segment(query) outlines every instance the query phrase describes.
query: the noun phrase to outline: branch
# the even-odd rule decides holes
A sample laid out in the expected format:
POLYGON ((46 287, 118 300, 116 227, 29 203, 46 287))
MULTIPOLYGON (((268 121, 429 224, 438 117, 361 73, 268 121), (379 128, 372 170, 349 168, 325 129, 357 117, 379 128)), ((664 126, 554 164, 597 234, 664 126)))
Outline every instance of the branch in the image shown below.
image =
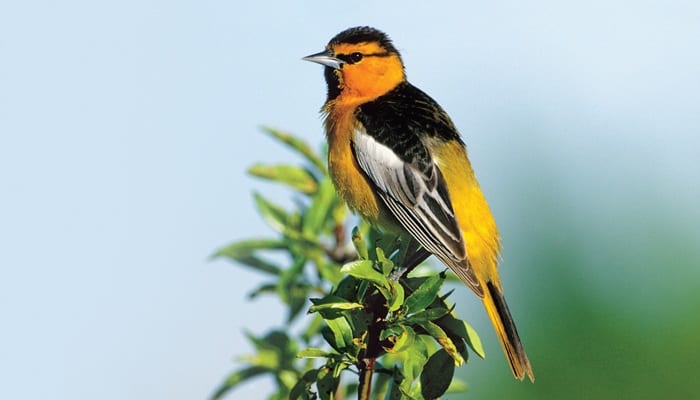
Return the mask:
POLYGON ((376 358, 382 354, 383 350, 380 341, 380 335, 385 324, 385 319, 387 315, 388 311, 384 297, 380 293, 367 294, 366 301, 366 309, 372 316, 372 320, 367 331, 367 339, 366 346, 360 356, 360 360, 358 366, 360 373, 358 396, 358 400, 370 400, 372 380, 376 358))

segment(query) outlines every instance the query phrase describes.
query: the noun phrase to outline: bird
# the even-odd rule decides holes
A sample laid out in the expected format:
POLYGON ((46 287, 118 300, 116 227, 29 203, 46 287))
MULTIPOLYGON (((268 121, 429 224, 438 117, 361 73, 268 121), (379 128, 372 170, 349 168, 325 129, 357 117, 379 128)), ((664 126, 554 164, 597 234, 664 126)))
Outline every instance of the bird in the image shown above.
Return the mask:
POLYGON ((515 377, 522 381, 526 374, 534 383, 534 376, 531 365, 504 297, 498 269, 501 247, 498 228, 469 161, 466 146, 452 120, 438 103, 407 80, 401 55, 387 34, 373 27, 359 26, 344 30, 330 40, 323 51, 307 56, 302 59, 323 65, 328 98, 321 109, 328 146, 328 169, 330 177, 340 197, 352 209, 373 225, 401 235, 407 235, 421 245, 427 255, 434 255, 449 268, 481 299, 515 377))

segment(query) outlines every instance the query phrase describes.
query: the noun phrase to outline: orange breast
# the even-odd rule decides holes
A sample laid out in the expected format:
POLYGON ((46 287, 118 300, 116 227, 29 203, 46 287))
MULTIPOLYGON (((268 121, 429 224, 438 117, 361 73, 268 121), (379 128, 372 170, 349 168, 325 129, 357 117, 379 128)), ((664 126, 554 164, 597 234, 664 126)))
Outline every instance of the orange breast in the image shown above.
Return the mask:
POLYGON ((360 169, 352 153, 351 144, 351 138, 358 123, 354 115, 354 107, 331 106, 326 109, 328 113, 325 124, 329 148, 328 161, 329 173, 338 193, 348 206, 373 223, 382 223, 383 205, 374 193, 372 188, 360 169))

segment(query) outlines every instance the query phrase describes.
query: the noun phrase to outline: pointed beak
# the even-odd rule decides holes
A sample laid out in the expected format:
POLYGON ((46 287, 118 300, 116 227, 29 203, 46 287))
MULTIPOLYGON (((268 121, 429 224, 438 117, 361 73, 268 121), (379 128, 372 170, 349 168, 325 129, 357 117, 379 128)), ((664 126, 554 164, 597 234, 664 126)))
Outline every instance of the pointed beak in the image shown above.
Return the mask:
POLYGON ((304 57, 303 56, 302 60, 313 62, 329 67, 339 70, 344 61, 332 56, 329 50, 324 50, 324 51, 304 57))

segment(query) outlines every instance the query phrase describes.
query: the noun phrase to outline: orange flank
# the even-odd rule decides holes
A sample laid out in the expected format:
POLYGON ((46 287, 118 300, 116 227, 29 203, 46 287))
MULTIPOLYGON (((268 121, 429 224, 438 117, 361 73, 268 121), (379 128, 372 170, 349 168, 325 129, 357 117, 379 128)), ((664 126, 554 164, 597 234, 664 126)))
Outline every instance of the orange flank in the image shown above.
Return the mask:
POLYGON ((332 113, 326 119, 326 131, 329 132, 327 139, 329 144, 328 163, 330 176, 341 198, 353 209, 373 223, 379 223, 381 214, 379 200, 365 177, 351 151, 351 138, 357 123, 353 115, 354 107, 332 108, 332 113))

